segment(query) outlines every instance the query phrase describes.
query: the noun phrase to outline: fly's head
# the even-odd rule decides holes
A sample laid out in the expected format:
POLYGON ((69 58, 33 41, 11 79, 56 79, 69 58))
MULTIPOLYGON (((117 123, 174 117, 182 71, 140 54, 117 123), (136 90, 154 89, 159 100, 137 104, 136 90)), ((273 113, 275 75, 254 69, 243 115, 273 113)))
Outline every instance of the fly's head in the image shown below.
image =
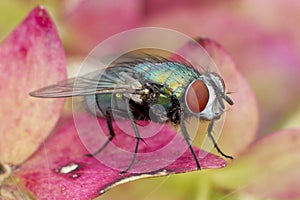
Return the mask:
POLYGON ((199 78, 191 82, 188 86, 185 93, 185 103, 188 110, 191 114, 201 119, 206 120, 215 120, 220 118, 223 113, 225 109, 225 103, 226 101, 229 105, 233 105, 233 101, 226 95, 225 89, 225 85, 224 81, 221 76, 216 73, 212 72, 208 72, 199 76, 199 78))

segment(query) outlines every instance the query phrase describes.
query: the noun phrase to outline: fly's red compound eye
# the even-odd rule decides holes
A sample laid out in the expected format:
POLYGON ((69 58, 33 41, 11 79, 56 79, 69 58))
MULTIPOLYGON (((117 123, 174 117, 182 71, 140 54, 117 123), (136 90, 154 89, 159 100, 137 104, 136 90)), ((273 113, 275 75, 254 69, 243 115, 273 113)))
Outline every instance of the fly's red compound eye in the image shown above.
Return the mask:
POLYGON ((200 80, 197 80, 193 82, 188 89, 186 95, 186 103, 190 110, 195 113, 199 113, 203 111, 205 108, 208 102, 209 98, 209 92, 207 87, 204 83, 204 82, 200 80))

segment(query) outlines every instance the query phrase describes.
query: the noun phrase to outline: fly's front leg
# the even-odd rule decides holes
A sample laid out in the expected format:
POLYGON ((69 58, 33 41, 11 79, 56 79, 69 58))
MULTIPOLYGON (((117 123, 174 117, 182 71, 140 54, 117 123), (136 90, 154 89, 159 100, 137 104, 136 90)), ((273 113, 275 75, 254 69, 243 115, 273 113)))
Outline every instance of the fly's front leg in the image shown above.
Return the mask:
POLYGON ((133 157, 129 165, 125 170, 120 172, 120 174, 122 174, 128 172, 132 167, 136 159, 138 151, 138 147, 140 142, 142 139, 138 131, 138 130, 133 114, 129 104, 129 98, 126 98, 125 101, 127 113, 134 131, 136 140, 136 143, 134 151, 133 157))
POLYGON ((196 164, 197 168, 198 169, 200 170, 201 168, 198 158, 191 144, 191 140, 188 132, 185 125, 184 114, 182 110, 182 108, 179 101, 174 94, 171 96, 172 104, 172 113, 171 118, 173 122, 173 123, 178 124, 179 122, 181 131, 190 151, 192 154, 196 164))

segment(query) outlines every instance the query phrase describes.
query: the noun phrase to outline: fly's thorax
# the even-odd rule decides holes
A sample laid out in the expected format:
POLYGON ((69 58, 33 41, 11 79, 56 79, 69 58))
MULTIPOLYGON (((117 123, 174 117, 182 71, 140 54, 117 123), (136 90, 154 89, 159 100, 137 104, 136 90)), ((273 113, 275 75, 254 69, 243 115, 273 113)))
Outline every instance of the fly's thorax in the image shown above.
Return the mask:
POLYGON ((139 64, 134 68, 135 72, 143 74, 143 78, 149 82, 159 84, 164 86, 161 89, 163 93, 175 94, 175 92, 177 97, 181 96, 184 89, 189 82, 196 77, 200 76, 195 70, 180 63, 168 61, 157 63, 150 63, 148 62, 139 64))
POLYGON ((192 81, 188 86, 185 92, 184 101, 186 107, 190 114, 194 115, 201 119, 208 120, 214 120, 220 118, 224 111, 225 107, 224 103, 225 89, 225 85, 223 80, 217 73, 211 72, 207 72, 209 73, 202 74, 199 78, 192 81))

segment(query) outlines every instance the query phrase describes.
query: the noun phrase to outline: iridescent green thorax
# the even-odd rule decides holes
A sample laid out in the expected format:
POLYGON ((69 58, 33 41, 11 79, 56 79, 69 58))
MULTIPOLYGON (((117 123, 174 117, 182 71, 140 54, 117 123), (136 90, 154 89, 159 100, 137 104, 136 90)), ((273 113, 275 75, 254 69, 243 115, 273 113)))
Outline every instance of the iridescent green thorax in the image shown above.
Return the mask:
POLYGON ((159 84, 163 85, 162 91, 170 95, 173 94, 179 99, 184 95, 184 92, 189 83, 197 78, 201 75, 195 71, 195 70, 180 63, 174 62, 164 62, 158 63, 144 62, 146 63, 141 63, 137 65, 134 69, 135 72, 142 74, 145 79, 153 82, 159 84))

